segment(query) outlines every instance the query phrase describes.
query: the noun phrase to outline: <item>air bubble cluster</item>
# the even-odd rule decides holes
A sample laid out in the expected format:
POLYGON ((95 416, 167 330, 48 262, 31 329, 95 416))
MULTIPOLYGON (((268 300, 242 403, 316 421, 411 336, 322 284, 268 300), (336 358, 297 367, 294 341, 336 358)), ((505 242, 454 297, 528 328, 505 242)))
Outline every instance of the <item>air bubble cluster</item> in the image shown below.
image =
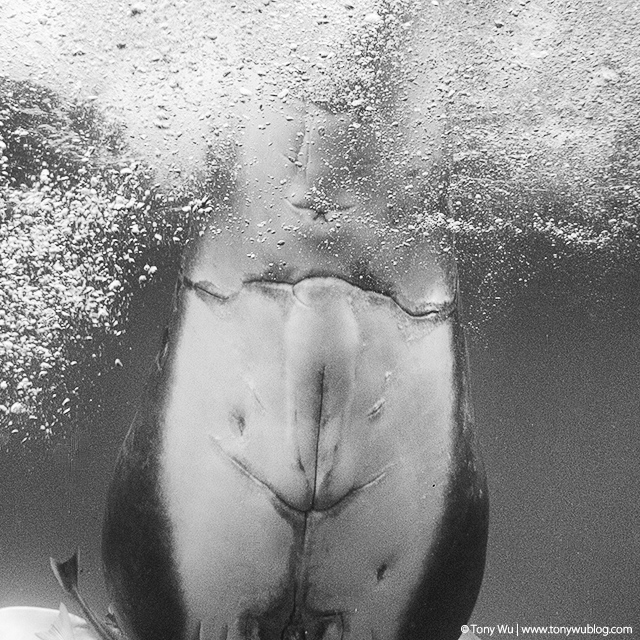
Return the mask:
POLYGON ((98 358, 105 337, 122 333, 128 303, 135 289, 147 284, 157 270, 157 264, 182 247, 190 208, 155 193, 149 173, 125 156, 116 130, 107 128, 87 106, 63 105, 52 94, 29 84, 4 81, 0 93, 0 445, 52 435, 56 425, 77 407, 77 384, 82 373, 73 374, 88 361, 98 358))
MULTIPOLYGON (((271 140, 288 155, 304 138, 311 107, 351 117, 349 140, 361 140, 369 127, 371 148, 381 149, 374 171, 392 173, 396 192, 384 195, 398 238, 371 227, 377 220, 356 221, 379 245, 447 232, 453 237, 469 323, 477 326, 504 310, 509 296, 544 273, 576 285, 585 299, 598 289, 607 273, 640 274, 640 113, 639 18, 634 3, 519 2, 499 8, 488 2, 399 0, 305 3, 304 12, 295 0, 246 3, 150 3, 125 9, 111 4, 105 14, 78 7, 82 33, 99 33, 96 39, 61 38, 60 56, 20 65, 31 43, 47 33, 64 33, 66 13, 37 24, 21 13, 8 18, 26 48, 0 47, 0 62, 12 73, 32 74, 65 93, 83 79, 100 94, 69 105, 35 83, 0 81, 0 444, 51 433, 58 417, 73 413, 76 371, 100 351, 100 340, 123 330, 127 304, 136 289, 147 284, 166 257, 180 253, 191 236, 236 228, 218 214, 235 215, 232 199, 247 197, 238 186, 240 149, 251 159, 250 136, 241 135, 262 112, 259 131, 276 130, 276 121, 302 120, 294 141, 271 140), (127 127, 126 145, 123 128, 102 113, 119 113, 127 127), (204 174, 189 182, 198 169, 204 174)), ((244 255, 257 262, 271 235, 281 255, 306 231, 278 223, 278 212, 269 210, 256 224, 244 255)), ((333 251, 350 213, 343 213, 318 249, 333 251)))

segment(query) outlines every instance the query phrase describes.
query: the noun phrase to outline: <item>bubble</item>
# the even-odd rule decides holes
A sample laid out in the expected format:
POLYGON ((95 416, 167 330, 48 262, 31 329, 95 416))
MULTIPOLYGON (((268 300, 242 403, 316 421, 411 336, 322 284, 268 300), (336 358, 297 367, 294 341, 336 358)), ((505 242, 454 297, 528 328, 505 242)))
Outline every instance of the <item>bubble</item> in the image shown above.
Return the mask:
POLYGON ((146 285, 159 268, 148 263, 166 264, 184 246, 188 214, 175 204, 152 198, 152 173, 128 158, 116 128, 103 121, 89 104, 64 103, 50 92, 34 85, 1 79, 0 84, 0 136, 5 160, 0 173, 0 403, 9 409, 0 414, 1 444, 8 447, 12 443, 51 437, 76 412, 82 367, 99 356, 108 337, 121 335, 129 303, 137 288, 146 285), (41 423, 36 436, 30 424, 34 421, 41 423))
MULTIPOLYGON (((437 163, 446 179, 436 180, 425 213, 408 231, 428 238, 440 229, 453 236, 468 323, 476 326, 508 308, 509 297, 537 279, 547 285, 561 280, 587 298, 610 273, 638 273, 639 179, 637 13, 628 2, 611 14, 605 6, 565 7, 523 2, 497 14, 489 3, 455 3, 392 0, 366 3, 312 3, 306 12, 292 11, 288 2, 217 5, 215 12, 195 2, 187 13, 177 3, 145 4, 128 20, 142 33, 161 16, 165 27, 143 59, 147 68, 127 66, 123 90, 131 137, 124 136, 122 125, 100 116, 93 100, 68 102, 32 83, 0 79, 0 403, 7 408, 19 401, 35 413, 59 415, 62 398, 71 397, 84 356, 98 353, 102 338, 123 332, 128 301, 138 286, 148 286, 169 256, 180 252, 190 236, 206 232, 194 223, 200 214, 211 221, 207 233, 222 234, 237 171, 225 172, 238 142, 236 123, 246 124, 246 113, 251 105, 317 104, 331 112, 352 114, 354 132, 370 127, 376 140, 384 138, 395 155, 389 170, 405 183, 394 193, 390 216, 402 217, 403 198, 417 190, 424 165, 437 163), (189 179, 187 137, 207 138, 206 176, 189 179), (185 184, 173 199, 157 190, 168 174, 185 184), (203 37, 181 41, 191 20, 203 37), (139 144, 135 161, 125 141, 139 144), (155 174, 139 159, 155 164, 155 174), (391 134, 380 125, 391 122, 391 134), (220 200, 206 203, 212 193, 220 200)), ((1 433, 33 433, 19 414, 0 414, 1 433)), ((128 38, 118 33, 103 58, 128 56, 128 38)), ((282 228, 287 238, 275 241, 281 259, 302 231, 282 228)), ((243 254, 254 263, 266 232, 243 254)), ((81 69, 97 56, 83 55, 72 60, 81 69)), ((335 233, 321 246, 332 252, 335 233)))

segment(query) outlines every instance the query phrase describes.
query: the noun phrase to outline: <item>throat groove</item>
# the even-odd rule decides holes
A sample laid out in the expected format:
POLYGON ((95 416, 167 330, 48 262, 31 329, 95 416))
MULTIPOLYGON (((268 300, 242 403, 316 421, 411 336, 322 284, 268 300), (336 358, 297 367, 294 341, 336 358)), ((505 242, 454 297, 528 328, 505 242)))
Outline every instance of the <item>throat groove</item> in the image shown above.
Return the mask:
POLYGON ((311 510, 315 509, 318 486, 320 455, 320 447, 323 413, 323 405, 325 392, 324 388, 326 365, 323 365, 320 375, 319 387, 320 395, 316 419, 316 436, 314 456, 314 477, 312 491, 311 510))
POLYGON ((309 544, 311 519, 316 505, 316 497, 318 486, 321 435, 323 412, 323 406, 326 365, 323 365, 320 373, 319 384, 319 391, 320 395, 315 423, 316 427, 314 457, 314 473, 311 504, 309 509, 304 511, 301 535, 294 555, 293 606, 287 623, 281 635, 281 640, 304 640, 308 634, 304 621, 305 602, 307 593, 307 551, 309 544))

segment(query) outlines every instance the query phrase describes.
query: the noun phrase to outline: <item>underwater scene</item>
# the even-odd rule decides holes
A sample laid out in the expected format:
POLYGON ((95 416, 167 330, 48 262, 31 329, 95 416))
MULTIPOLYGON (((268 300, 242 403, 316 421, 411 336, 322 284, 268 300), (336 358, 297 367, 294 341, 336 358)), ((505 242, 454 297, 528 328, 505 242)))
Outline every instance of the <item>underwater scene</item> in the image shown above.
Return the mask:
POLYGON ((273 0, 149 1, 6 0, 0 7, 0 640, 469 640, 476 638, 630 637, 639 627, 640 505, 640 20, 636 2, 576 0, 273 0))

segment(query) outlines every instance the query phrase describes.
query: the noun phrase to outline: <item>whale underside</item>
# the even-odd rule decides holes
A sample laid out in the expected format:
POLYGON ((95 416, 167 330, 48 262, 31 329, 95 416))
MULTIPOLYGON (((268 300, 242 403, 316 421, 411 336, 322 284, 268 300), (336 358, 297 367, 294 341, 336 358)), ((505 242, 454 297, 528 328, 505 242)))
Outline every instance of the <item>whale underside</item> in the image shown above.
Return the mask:
POLYGON ((412 315, 386 295, 361 289, 337 277, 308 277, 296 283, 251 282, 228 297, 216 295, 206 285, 182 276, 176 291, 176 308, 146 398, 124 443, 110 489, 103 536, 103 557, 107 582, 120 625, 128 638, 139 640, 219 639, 304 640, 417 640, 457 638, 475 603, 482 577, 487 533, 487 496, 483 472, 477 459, 467 392, 465 346, 455 298, 441 302, 422 315, 412 315))
POLYGON ((446 209, 446 171, 442 163, 442 120, 423 117, 390 95, 391 83, 374 101, 380 109, 318 102, 300 95, 284 101, 266 94, 246 101, 221 137, 211 180, 204 185, 207 206, 190 230, 169 329, 145 401, 125 441, 109 493, 103 539, 104 572, 120 626, 130 640, 456 640, 475 603, 483 571, 487 529, 487 497, 483 471, 478 462, 467 385, 467 359, 459 311, 454 246, 437 223, 446 209))

